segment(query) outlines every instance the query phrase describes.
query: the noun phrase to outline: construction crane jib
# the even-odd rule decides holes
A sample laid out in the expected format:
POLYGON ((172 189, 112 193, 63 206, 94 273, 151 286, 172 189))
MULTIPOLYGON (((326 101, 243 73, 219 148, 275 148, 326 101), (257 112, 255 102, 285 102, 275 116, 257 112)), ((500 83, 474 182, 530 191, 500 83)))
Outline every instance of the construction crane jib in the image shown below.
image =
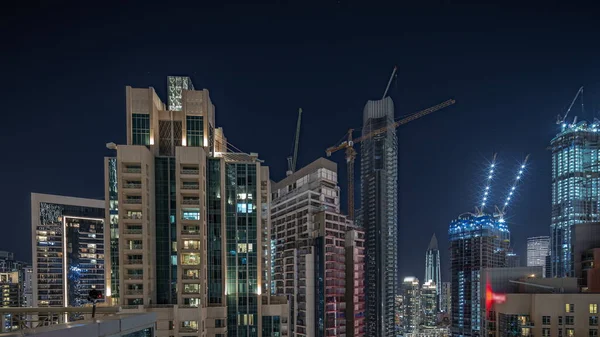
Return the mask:
POLYGON ((347 135, 347 139, 339 145, 330 147, 326 151, 327 157, 340 150, 345 149, 348 177, 348 215, 350 219, 354 219, 354 161, 356 157, 356 152, 354 148, 354 145, 368 139, 396 128, 402 125, 454 104, 456 100, 450 99, 439 104, 410 115, 387 126, 373 131, 360 137, 353 139, 353 133, 354 129, 349 129, 347 135))

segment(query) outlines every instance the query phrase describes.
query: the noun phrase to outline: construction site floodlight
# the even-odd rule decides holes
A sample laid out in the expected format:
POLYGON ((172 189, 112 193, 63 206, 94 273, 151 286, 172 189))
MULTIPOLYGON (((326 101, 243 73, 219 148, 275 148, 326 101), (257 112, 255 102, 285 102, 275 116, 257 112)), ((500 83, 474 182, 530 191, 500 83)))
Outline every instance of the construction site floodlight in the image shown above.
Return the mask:
POLYGON ((523 162, 518 167, 518 172, 513 183, 508 192, 505 201, 504 205, 499 215, 502 217, 505 215, 507 207, 509 206, 509 202, 510 202, 518 184, 520 182, 525 169, 529 158, 529 153, 525 158, 523 162))
POLYGON ((496 160, 497 154, 494 154, 493 158, 490 164, 488 174, 484 191, 482 199, 480 214, 483 214, 484 209, 485 205, 490 193, 491 184, 494 176, 494 173, 496 164, 496 160))

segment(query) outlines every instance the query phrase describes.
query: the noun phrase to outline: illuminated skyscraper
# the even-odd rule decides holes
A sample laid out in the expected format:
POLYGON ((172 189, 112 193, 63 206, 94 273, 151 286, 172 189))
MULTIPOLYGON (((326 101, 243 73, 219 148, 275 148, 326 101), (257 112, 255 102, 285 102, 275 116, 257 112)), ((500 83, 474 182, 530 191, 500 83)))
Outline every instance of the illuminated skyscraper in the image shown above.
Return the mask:
POLYGON ((417 331, 421 322, 421 297, 419 284, 419 280, 414 277, 405 277, 402 286, 402 292, 403 298, 402 302, 403 320, 403 333, 408 333, 417 331))
POLYGON ((422 286, 420 295, 421 299, 421 308, 423 315, 422 324, 426 327, 435 327, 437 323, 438 305, 438 295, 437 288, 436 284, 431 281, 427 281, 422 286))
POLYGON ((196 91, 188 77, 168 77, 168 107, 163 103, 153 88, 126 88, 127 145, 107 145, 117 153, 115 157, 106 159, 106 206, 111 248, 107 255, 109 273, 107 297, 114 304, 156 312, 158 321, 156 333, 158 337, 177 335, 223 336, 274 336, 287 334, 287 299, 270 295, 271 272, 270 237, 270 188, 269 171, 255 153, 230 152, 222 130, 215 125, 215 108, 206 89, 196 91))
POLYGON ((574 253, 577 239, 574 234, 573 227, 582 224, 600 221, 600 168, 598 164, 600 159, 600 127, 597 122, 591 123, 582 121, 575 124, 563 124, 562 129, 550 142, 552 153, 552 207, 551 230, 551 265, 553 277, 575 277, 574 253))
POLYGON ((540 236, 538 237, 531 237, 527 239, 527 266, 543 266, 543 275, 546 275, 546 258, 550 253, 550 236, 540 236))
POLYGON ((87 298, 88 293, 92 288, 105 292, 104 231, 105 216, 104 201, 71 197, 31 193, 33 278, 33 307, 78 307, 88 303, 87 298))
POLYGON ((503 219, 487 214, 477 214, 466 213, 451 222, 449 230, 451 262, 451 283, 452 289, 451 296, 452 336, 480 336, 484 328, 482 325, 484 309, 481 304, 482 295, 480 289, 481 272, 482 268, 501 267, 506 267, 506 256, 510 241, 510 233, 503 219))
MULTIPOLYGON (((361 223, 365 231, 366 239, 366 266, 365 270, 366 302, 366 331, 368 337, 391 337, 395 335, 394 322, 397 279, 397 221, 398 213, 397 186, 398 182, 397 173, 398 160, 395 128, 391 128, 387 131, 369 138, 361 142, 361 223)), ((394 106, 391 97, 376 101, 368 101, 363 111, 363 135, 369 134, 374 130, 391 125, 394 121, 394 106)))
POLYGON ((426 252, 426 261, 425 278, 425 282, 431 281, 436 287, 436 308, 440 308, 440 301, 439 296, 441 293, 440 256, 437 239, 434 233, 430 242, 426 252))

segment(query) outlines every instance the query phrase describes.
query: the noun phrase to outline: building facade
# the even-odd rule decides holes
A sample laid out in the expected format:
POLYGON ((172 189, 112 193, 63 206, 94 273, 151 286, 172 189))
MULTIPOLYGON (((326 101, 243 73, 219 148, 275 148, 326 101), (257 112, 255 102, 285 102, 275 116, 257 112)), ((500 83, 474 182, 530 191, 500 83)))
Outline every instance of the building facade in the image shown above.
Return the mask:
POLYGON ((600 183, 600 169, 599 165, 600 137, 599 126, 596 122, 592 123, 582 121, 575 124, 562 124, 562 130, 549 142, 552 153, 552 211, 550 244, 552 277, 575 277, 574 239, 573 227, 581 224, 600 221, 600 195, 599 191, 600 183))
MULTIPOLYGON (((366 331, 368 337, 392 337, 395 333, 394 324, 396 287, 397 283, 397 235, 398 201, 397 197, 398 169, 397 139, 394 127, 387 131, 369 138, 361 142, 361 224, 365 231, 366 239, 366 266, 365 270, 366 298, 366 331)), ((394 123, 394 106, 391 97, 376 101, 368 101, 364 108, 363 117, 363 136, 375 130, 394 123)))
POLYGON ((452 289, 451 282, 442 282, 440 298, 441 307, 440 305, 440 311, 446 313, 451 313, 452 293, 452 289))
POLYGON ((105 293, 105 268, 104 231, 105 215, 104 202, 99 200, 31 193, 32 242, 33 272, 32 278, 33 284, 32 290, 34 307, 79 307, 88 303, 87 298, 88 293, 92 288, 105 293))
POLYGON ((478 214, 464 213, 451 222, 449 230, 451 262, 451 310, 452 324, 451 328, 453 336, 481 336, 483 328, 482 308, 481 304, 482 294, 480 290, 482 268, 501 267, 506 267, 506 256, 510 242, 510 234, 508 228, 502 219, 489 214, 478 214))
POLYGON ((430 242, 426 252, 426 258, 425 277, 424 282, 428 282, 430 281, 437 287, 436 291, 436 295, 437 301, 436 308, 440 308, 441 281, 440 253, 436 236, 433 234, 430 242))
POLYGON ((403 316, 403 333, 409 333, 418 331, 422 316, 421 311, 421 295, 419 281, 416 277, 406 277, 402 284, 403 308, 402 306, 403 316))
POLYGON ((107 251, 107 300, 135 311, 149 311, 157 313, 157 337, 181 334, 188 336, 286 336, 288 323, 287 300, 270 295, 270 258, 269 171, 255 153, 230 152, 222 129, 215 126, 215 108, 206 89, 194 90, 191 79, 184 77, 168 77, 168 105, 163 104, 153 88, 126 88, 127 145, 106 144, 117 156, 105 159, 106 198, 105 202, 107 227, 105 232, 111 249, 107 251))
POLYGON ((345 334, 349 336, 362 336, 364 332, 364 233, 356 228, 351 220, 340 213, 339 190, 337 183, 337 164, 323 158, 320 158, 276 183, 271 183, 272 201, 271 213, 272 219, 272 236, 275 248, 273 277, 275 293, 280 296, 285 296, 289 299, 292 316, 290 325, 294 336, 335 336, 345 334))
POLYGON ((537 237, 531 237, 527 239, 527 266, 542 266, 544 275, 546 275, 546 258, 550 253, 550 236, 539 236, 537 237))
POLYGON ((433 281, 428 281, 423 284, 421 291, 421 306, 423 315, 422 324, 426 327, 434 327, 437 325, 438 309, 438 297, 437 286, 433 281))
POLYGON ((514 268, 522 266, 521 265, 521 259, 519 255, 510 249, 509 250, 506 255, 506 267, 514 268))

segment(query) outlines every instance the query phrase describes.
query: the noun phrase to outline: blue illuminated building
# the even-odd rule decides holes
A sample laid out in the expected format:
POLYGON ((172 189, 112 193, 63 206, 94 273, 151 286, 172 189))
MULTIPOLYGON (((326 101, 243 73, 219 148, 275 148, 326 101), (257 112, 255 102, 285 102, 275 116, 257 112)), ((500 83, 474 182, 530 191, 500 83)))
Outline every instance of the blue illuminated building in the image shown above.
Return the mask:
POLYGON ((600 172, 598 164, 600 147, 600 123, 595 122, 591 124, 585 121, 571 124, 563 123, 561 131, 551 140, 552 162, 552 205, 550 257, 551 273, 552 277, 576 277, 574 253, 577 249, 577 240, 574 234, 573 226, 600 221, 600 212, 599 208, 600 198, 599 190, 600 180, 600 172))
POLYGON ((452 302, 451 306, 452 314, 452 336, 480 336, 484 334, 484 314, 485 307, 482 306, 482 295, 480 289, 480 273, 483 268, 500 267, 506 267, 506 255, 510 242, 510 232, 502 217, 483 213, 478 214, 466 213, 461 215, 450 223, 449 232, 451 260, 452 302))

